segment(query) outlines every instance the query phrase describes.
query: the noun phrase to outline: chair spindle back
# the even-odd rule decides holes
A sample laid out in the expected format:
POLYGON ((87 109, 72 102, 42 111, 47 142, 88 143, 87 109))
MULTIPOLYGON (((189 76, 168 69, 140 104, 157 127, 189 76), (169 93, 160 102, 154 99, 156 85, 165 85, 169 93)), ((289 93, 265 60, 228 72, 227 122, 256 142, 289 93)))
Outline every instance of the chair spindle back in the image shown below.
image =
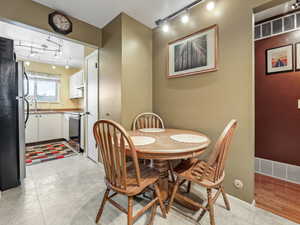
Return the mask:
POLYGON ((99 155, 101 154, 105 170, 106 178, 110 185, 120 190, 127 190, 127 185, 126 181, 127 177, 127 171, 126 152, 131 155, 134 166, 136 177, 136 182, 139 187, 140 183, 140 170, 138 162, 137 154, 133 143, 130 137, 122 126, 115 122, 110 120, 100 120, 95 123, 93 130, 95 139, 98 146, 99 151, 99 155))
POLYGON ((229 150, 229 146, 231 142, 234 132, 237 126, 237 121, 235 120, 231 120, 227 126, 225 128, 221 135, 217 141, 213 151, 208 160, 207 166, 204 170, 200 179, 205 179, 211 168, 214 168, 213 182, 215 182, 220 179, 223 175, 225 167, 225 163, 228 155, 229 150))
POLYGON ((162 119, 156 114, 151 112, 145 112, 147 113, 142 113, 137 116, 134 121, 133 126, 133 130, 141 129, 146 128, 164 128, 164 124, 162 119))

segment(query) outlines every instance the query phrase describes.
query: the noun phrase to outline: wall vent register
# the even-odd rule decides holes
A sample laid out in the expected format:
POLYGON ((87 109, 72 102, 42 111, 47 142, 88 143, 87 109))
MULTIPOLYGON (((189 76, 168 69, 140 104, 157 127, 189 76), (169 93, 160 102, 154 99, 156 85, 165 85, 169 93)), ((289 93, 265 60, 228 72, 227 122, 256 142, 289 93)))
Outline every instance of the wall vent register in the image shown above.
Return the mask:
POLYGON ((255 25, 254 31, 255 39, 255 40, 259 40, 271 37, 277 35, 300 29, 300 12, 296 12, 298 13, 294 13, 287 15, 265 22, 255 25))

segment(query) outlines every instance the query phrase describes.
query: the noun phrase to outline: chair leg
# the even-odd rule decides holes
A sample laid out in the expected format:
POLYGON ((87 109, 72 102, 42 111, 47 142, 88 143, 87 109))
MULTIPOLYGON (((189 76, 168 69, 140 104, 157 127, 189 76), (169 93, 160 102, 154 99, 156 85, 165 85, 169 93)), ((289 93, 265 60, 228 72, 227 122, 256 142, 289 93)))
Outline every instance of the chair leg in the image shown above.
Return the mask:
POLYGON ((159 188, 157 184, 154 184, 155 192, 155 193, 158 198, 159 203, 163 217, 166 218, 166 211, 165 206, 161 198, 160 192, 159 188))
POLYGON ((207 189, 207 195, 208 203, 208 207, 210 219, 210 223, 211 225, 215 225, 214 211, 213 200, 212 193, 212 189, 207 189))
POLYGON ((191 186, 192 182, 190 181, 188 181, 187 189, 187 193, 190 193, 191 189, 191 186))
POLYGON ((176 193, 180 183, 180 178, 178 177, 173 188, 173 190, 171 196, 171 197, 168 204, 167 213, 169 212, 174 200, 176 193))
POLYGON ((103 197, 101 205, 97 214, 95 222, 98 223, 101 216, 103 212, 105 204, 107 200, 109 195, 110 189, 107 188, 105 193, 103 197))
POLYGON ((156 215, 157 208, 157 204, 154 204, 152 207, 152 209, 150 219, 148 225, 153 225, 155 215, 156 215))
POLYGON ((128 198, 128 216, 127 214, 128 223, 126 224, 130 225, 133 225, 133 198, 134 197, 130 196, 128 198))
POLYGON ((229 201, 227 197, 223 186, 219 187, 221 188, 221 191, 225 204, 227 210, 230 211, 230 205, 229 201))

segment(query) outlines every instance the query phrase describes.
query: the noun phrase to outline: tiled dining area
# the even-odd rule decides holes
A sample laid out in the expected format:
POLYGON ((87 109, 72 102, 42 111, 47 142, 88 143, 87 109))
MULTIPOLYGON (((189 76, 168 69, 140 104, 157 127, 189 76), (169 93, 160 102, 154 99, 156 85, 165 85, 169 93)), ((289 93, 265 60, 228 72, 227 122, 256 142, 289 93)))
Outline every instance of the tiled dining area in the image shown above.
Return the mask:
POLYGON ((119 123, 108 120, 100 120, 94 124, 94 133, 102 163, 96 163, 82 155, 77 155, 63 159, 27 167, 27 178, 22 186, 3 192, 0 204, 0 225, 87 225, 98 224, 109 225, 132 224, 148 225, 159 224, 182 224, 255 225, 289 225, 294 223, 226 194, 223 186, 224 168, 231 140, 238 122, 233 120, 228 123, 206 161, 199 160, 198 156, 202 154, 211 143, 210 139, 205 135, 196 131, 165 128, 163 120, 157 115, 153 113, 144 113, 137 116, 133 123, 133 130, 127 132, 119 123), (205 211, 198 210, 203 206, 205 211), (174 167, 174 161, 179 165, 174 167))
MULTIPOLYGON (((49 162, 43 165, 37 165, 28 168, 27 178, 25 184, 21 187, 9 190, 3 193, 0 203, 0 225, 90 225, 95 224, 94 220, 101 200, 104 194, 106 187, 103 181, 104 177, 103 167, 81 156, 75 156, 68 158, 49 162)), ((217 224, 222 225, 290 225, 297 224, 263 210, 255 207, 236 198, 229 196, 229 200, 231 204, 231 211, 224 210, 223 201, 221 197, 217 202, 215 210, 217 224)), ((102 218, 99 224, 108 225, 126 224, 126 215, 111 205, 107 204, 102 218)), ((196 224, 191 220, 175 210, 171 210, 167 219, 163 219, 159 210, 155 218, 154 223, 163 225, 174 224, 183 225, 196 224)), ((135 224, 144 225, 149 217, 149 213, 141 217, 135 224)), ((209 224, 209 218, 207 214, 200 222, 204 225, 209 224)), ((135 202, 134 209, 140 209, 144 202, 135 202)), ((127 198, 121 196, 117 199, 123 204, 126 205, 127 198)), ((193 186, 193 192, 203 193, 203 189, 195 190, 193 186)))

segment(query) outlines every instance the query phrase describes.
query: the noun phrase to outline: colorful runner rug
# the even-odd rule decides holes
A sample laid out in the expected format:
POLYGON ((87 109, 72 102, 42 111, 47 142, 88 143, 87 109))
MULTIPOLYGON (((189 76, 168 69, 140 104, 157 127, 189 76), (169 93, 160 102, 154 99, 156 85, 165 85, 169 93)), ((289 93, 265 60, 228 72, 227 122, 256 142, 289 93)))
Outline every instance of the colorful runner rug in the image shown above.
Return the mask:
POLYGON ((27 147, 26 150, 26 164, 29 165, 45 162, 52 160, 54 160, 64 158, 71 156, 78 154, 77 153, 68 147, 62 142, 58 142, 54 143, 46 144, 35 146, 27 147))

